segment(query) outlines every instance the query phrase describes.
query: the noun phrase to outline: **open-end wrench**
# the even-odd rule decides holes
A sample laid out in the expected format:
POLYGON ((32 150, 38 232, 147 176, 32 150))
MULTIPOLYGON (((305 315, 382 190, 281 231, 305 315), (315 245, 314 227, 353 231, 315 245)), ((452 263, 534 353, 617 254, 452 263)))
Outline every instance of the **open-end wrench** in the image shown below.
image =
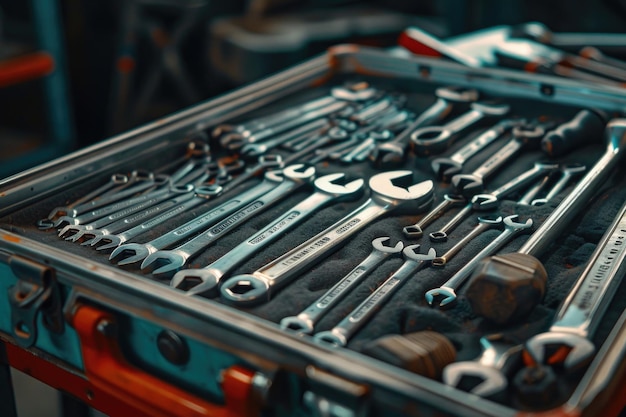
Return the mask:
POLYGON ((546 204, 560 193, 567 186, 571 179, 585 172, 587 168, 583 165, 577 164, 569 164, 561 167, 561 176, 558 180, 546 195, 545 197, 532 200, 531 205, 536 206, 546 204))
POLYGON ((423 236, 423 229, 425 228, 445 213, 448 209, 465 204, 468 201, 462 196, 453 195, 449 194, 445 194, 442 201, 427 214, 420 219, 416 224, 404 227, 403 230, 405 237, 414 239, 423 236))
POLYGON ((457 193, 470 197, 483 191, 486 180, 515 156, 524 148, 538 148, 545 133, 545 129, 542 126, 534 124, 517 125, 512 129, 513 138, 499 150, 484 162, 470 174, 457 174, 452 177, 451 182, 457 191, 457 193))
POLYGON ((246 206, 256 198, 270 191, 279 185, 283 179, 279 173, 272 171, 265 174, 264 180, 259 184, 239 194, 232 197, 217 206, 211 208, 197 217, 159 237, 146 243, 128 243, 118 246, 111 254, 109 259, 121 266, 141 261, 150 254, 162 249, 170 247, 191 236, 205 229, 214 223, 223 219, 246 206))
POLYGON ((280 323, 281 328, 297 332, 303 334, 312 334, 316 323, 334 306, 340 301, 365 278, 381 264, 391 255, 401 253, 404 247, 403 242, 397 242, 395 246, 387 246, 391 237, 379 237, 372 241, 372 252, 360 263, 341 279, 331 288, 309 306, 297 315, 283 318, 280 323))
POLYGON ((384 143, 378 144, 370 154, 370 158, 377 167, 386 167, 397 166, 406 160, 406 154, 411 134, 417 129, 430 124, 440 122, 452 112, 453 108, 461 104, 467 104, 477 100, 479 95, 477 91, 473 89, 454 87, 441 87, 434 92, 437 99, 432 105, 419 115, 419 117, 392 140, 384 143))
POLYGON ((417 155, 428 155, 440 153, 448 147, 459 133, 467 129, 486 118, 503 116, 508 113, 510 107, 502 103, 476 102, 471 104, 471 110, 441 126, 423 127, 414 131, 410 137, 413 148, 417 155))
POLYGON ((127 241, 144 233, 161 224, 167 220, 175 217, 204 203, 209 199, 217 196, 221 194, 222 190, 221 186, 214 185, 195 187, 193 198, 183 202, 142 223, 120 233, 113 234, 108 233, 94 237, 89 244, 98 250, 101 251, 115 248, 127 241), (96 246, 102 242, 105 242, 99 246, 96 246))
POLYGON ((528 188, 526 192, 518 199, 517 204, 524 205, 529 205, 546 187, 552 178, 553 172, 550 172, 542 178, 539 182, 535 183, 532 187, 528 188))
POLYGON ((431 161, 431 166, 437 177, 448 183, 453 176, 461 173, 464 164, 468 160, 497 139, 501 137, 509 130, 516 126, 521 124, 522 120, 507 119, 497 123, 492 127, 483 132, 470 142, 465 145, 449 157, 445 157, 437 158, 431 161))
POLYGON ((114 224, 114 228, 120 226, 120 221, 131 223, 135 220, 135 215, 160 204, 164 202, 168 202, 166 206, 175 205, 178 202, 187 200, 193 197, 194 186, 190 184, 183 186, 172 186, 167 189, 162 190, 150 194, 150 197, 130 206, 124 208, 92 222, 84 224, 68 225, 61 229, 58 235, 68 241, 77 242, 87 231, 104 230, 108 230, 103 228, 114 224), (176 203, 169 202, 174 198, 176 199, 176 203))
POLYGON ((472 240, 479 235, 492 228, 502 226, 503 220, 501 216, 484 216, 477 219, 478 223, 476 227, 473 228, 471 232, 466 235, 454 245, 445 253, 439 256, 432 261, 432 266, 437 267, 442 267, 446 265, 449 260, 453 257, 469 243, 472 240))
POLYGON ((383 304, 387 302, 402 284, 415 277, 415 274, 426 266, 436 257, 436 251, 431 247, 426 255, 418 253, 420 244, 406 246, 402 252, 404 259, 404 263, 355 309, 331 330, 319 332, 314 335, 314 340, 321 343, 327 343, 336 347, 346 346, 349 340, 380 308, 383 304))
POLYGON ((552 172, 558 168, 558 164, 540 162, 536 162, 532 168, 514 178, 492 192, 474 195, 466 206, 465 206, 451 219, 440 229, 429 234, 430 239, 435 242, 446 241, 450 232, 453 230, 474 211, 483 211, 495 208, 502 199, 522 188, 547 172, 552 172))
POLYGON ((273 189, 264 194, 259 196, 242 209, 235 212, 223 220, 211 226, 204 232, 174 249, 168 250, 163 249, 149 255, 141 264, 142 271, 152 273, 153 277, 159 279, 172 278, 175 273, 184 267, 187 261, 233 229, 251 218, 263 212, 277 202, 302 186, 313 181, 315 176, 315 169, 310 167, 301 171, 304 166, 297 165, 283 168, 283 181, 273 189))
POLYGON ((221 257, 202 269, 188 269, 176 272, 169 285, 186 291, 188 295, 217 295, 217 289, 220 281, 238 266, 325 206, 331 203, 357 198, 362 194, 364 183, 363 179, 357 179, 342 185, 337 182, 346 178, 344 173, 336 173, 323 176, 314 180, 315 192, 310 196, 286 211, 283 215, 263 228, 221 257))
POLYGON ((447 365, 442 372, 442 379, 445 384, 458 388, 465 377, 472 377, 480 379, 479 383, 471 388, 468 392, 483 397, 494 398, 506 391, 508 384, 507 375, 511 368, 519 359, 522 349, 521 345, 507 341, 499 334, 479 338, 482 349, 481 355, 473 361, 459 361, 447 365))
POLYGON ((484 258, 498 251, 514 237, 523 232, 529 231, 533 223, 530 218, 524 223, 520 223, 516 221, 518 215, 511 215, 503 219, 504 227, 504 231, 496 238, 485 247, 449 279, 438 288, 429 290, 425 294, 425 298, 428 304, 432 306, 437 298, 441 299, 438 305, 441 308, 451 307, 457 298, 456 292, 470 276, 480 261, 484 258))
POLYGON ((547 332, 533 336, 526 343, 526 350, 536 363, 545 363, 548 347, 567 346, 570 350, 563 362, 565 369, 570 370, 577 369, 586 364, 595 352, 594 344, 590 339, 601 320, 604 313, 608 307, 617 287, 622 280, 626 269, 626 204, 624 204, 596 248, 584 270, 556 313, 554 321, 547 332))
POLYGON ((412 171, 387 171, 373 176, 369 179, 370 197, 366 202, 349 214, 325 230, 289 251, 283 255, 252 273, 232 277, 223 283, 220 289, 222 299, 228 302, 244 305, 268 301, 275 291, 289 282, 313 263, 333 250, 337 249, 350 237, 373 221, 386 214, 401 207, 406 208, 410 211, 420 209, 431 202, 434 186, 432 181, 425 181, 415 184, 412 178, 412 171))
POLYGON ((301 126, 295 129, 261 143, 250 143, 242 146, 240 153, 244 156, 249 157, 256 156, 260 156, 266 153, 267 151, 282 145, 297 138, 301 140, 304 138, 313 137, 317 136, 321 131, 330 126, 329 120, 324 119, 318 119, 301 126))

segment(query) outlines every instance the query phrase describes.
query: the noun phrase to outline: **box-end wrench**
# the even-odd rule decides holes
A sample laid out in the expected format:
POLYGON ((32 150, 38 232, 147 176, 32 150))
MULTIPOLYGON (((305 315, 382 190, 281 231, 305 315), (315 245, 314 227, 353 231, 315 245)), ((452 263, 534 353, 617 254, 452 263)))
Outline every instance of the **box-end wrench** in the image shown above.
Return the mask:
MULTIPOLYGON (((608 123, 605 133, 606 148, 604 153, 587 173, 553 211, 541 225, 520 248, 518 252, 498 255, 497 259, 487 259, 484 268, 490 268, 489 262, 494 261, 494 269, 502 271, 506 275, 501 277, 503 284, 502 288, 509 288, 512 281, 512 277, 516 277, 515 284, 526 282, 532 285, 537 283, 537 278, 542 276, 547 279, 545 269, 538 258, 546 251, 548 247, 558 241, 565 229, 599 190, 618 165, 623 156, 626 143, 626 119, 614 119, 608 123)), ((507 312, 512 319, 519 319, 521 313, 502 310, 498 312, 499 317, 507 317, 507 312)), ((523 305, 525 314, 530 312, 541 299, 537 298, 523 305)), ((514 308, 519 306, 509 305, 502 305, 503 309, 507 307, 514 308)), ((498 285, 493 276, 491 285, 498 285)), ((473 285, 473 278, 468 285, 473 285)), ((494 291, 493 296, 499 296, 494 291)))
POLYGON ((605 233, 582 273, 556 313, 554 321, 547 332, 533 336, 526 343, 526 351, 536 363, 545 363, 548 355, 548 347, 565 346, 571 349, 562 363, 567 371, 572 371, 587 364, 595 352, 595 346, 590 339, 601 320, 604 313, 610 304, 611 299, 615 294, 615 290, 622 280, 626 270, 626 204, 624 204, 615 219, 605 233))
POLYGON ((471 141, 465 145, 449 157, 445 157, 437 158, 431 161, 431 166, 438 178, 445 182, 449 182, 453 176, 461 173, 464 163, 478 153, 497 139, 501 137, 509 130, 516 126, 520 125, 523 121, 512 119, 507 119, 497 123, 493 126, 483 132, 471 141))
POLYGON ((222 300, 235 304, 246 305, 267 301, 280 288, 292 280, 301 272, 331 251, 337 249, 350 237, 373 221, 386 214, 402 207, 410 211, 422 208, 431 202, 434 186, 432 181, 424 181, 417 184, 413 182, 411 170, 385 172, 372 176, 369 181, 371 195, 365 203, 331 226, 253 273, 235 276, 224 282, 220 289, 222 300))
POLYGON ((558 168, 558 164, 540 162, 536 162, 532 168, 514 178, 492 192, 488 193, 474 195, 468 203, 451 219, 440 229, 429 234, 430 239, 435 242, 439 242, 446 241, 450 232, 453 230, 462 222, 474 211, 481 211, 490 210, 496 207, 503 198, 517 191, 547 172, 552 172, 558 168))
POLYGON ((419 115, 417 119, 395 138, 390 141, 377 145, 371 153, 370 158, 376 167, 384 168, 401 165, 405 160, 411 134, 417 129, 441 121, 450 114, 455 107, 464 104, 468 104, 477 100, 479 95, 478 90, 456 87, 441 87, 434 92, 437 99, 432 105, 419 115))
POLYGON ((498 398, 506 392, 508 385, 507 375, 519 360, 521 356, 522 345, 506 340, 500 333, 480 338, 482 353, 478 358, 472 361, 460 361, 449 364, 443 369, 442 380, 446 385, 458 388, 464 378, 472 377, 481 381, 469 389, 470 393, 486 398, 498 398))
POLYGON ((466 197, 449 194, 445 194, 442 201, 427 214, 420 219, 416 224, 404 227, 403 230, 405 237, 413 239, 420 238, 423 234, 423 229, 430 225, 437 219, 442 216, 445 212, 451 208, 459 206, 467 203, 466 197))
POLYGON ((356 308, 338 324, 330 330, 319 332, 314 335, 314 340, 320 343, 324 343, 339 347, 346 346, 349 340, 393 295, 402 284, 415 277, 416 273, 428 265, 436 256, 435 249, 430 248, 427 254, 419 254, 420 244, 406 246, 402 252, 404 259, 404 263, 356 308))
POLYGON ((457 193, 464 195, 469 198, 478 193, 483 192, 486 180, 501 168, 524 148, 538 148, 546 130, 542 126, 534 124, 525 124, 514 127, 512 131, 513 138, 494 154, 484 162, 470 174, 457 174, 452 177, 451 182, 455 188, 457 193))
POLYGON ((391 255, 401 253, 404 247, 403 242, 398 242, 393 246, 389 246, 390 237, 379 237, 372 241, 372 251, 365 259, 344 276, 331 288, 309 306, 300 313, 295 316, 286 317, 281 320, 280 325, 282 329, 290 330, 302 334, 312 334, 316 323, 334 306, 340 301, 354 288, 368 276, 391 255))
POLYGON ((579 164, 569 164, 561 167, 561 176, 558 180, 546 195, 545 197, 532 200, 531 205, 538 206, 546 204, 560 193, 569 183, 571 179, 583 174, 586 170, 586 166, 579 164))
POLYGON ((436 298, 439 300, 438 305, 441 309, 453 306, 457 297, 456 292, 465 282, 470 276, 480 261, 484 258, 494 253, 499 250, 513 238, 521 233, 529 231, 533 224, 532 219, 529 218, 525 223, 520 223, 515 221, 518 217, 516 214, 503 218, 504 227, 504 231, 477 254, 448 280, 438 288, 429 290, 425 294, 425 298, 427 303, 432 306, 435 304, 436 298))
POLYGON ((204 232, 174 249, 168 250, 160 250, 149 255, 141 264, 141 271, 151 273, 155 279, 171 279, 175 273, 184 267, 188 260, 196 255, 220 238, 242 223, 261 213, 300 187, 313 181, 315 176, 315 169, 311 167, 304 168, 301 164, 287 167, 282 171, 283 181, 273 189, 255 199, 246 206, 217 223, 212 225, 204 232))
POLYGON ((502 103, 480 102, 471 103, 471 110, 441 126, 424 127, 416 130, 409 136, 415 153, 420 156, 425 156, 440 153, 449 147, 458 134, 476 124, 485 118, 505 116, 511 108, 507 105, 502 103))
POLYGON ((361 179, 355 179, 343 185, 339 182, 345 180, 345 173, 336 173, 323 176, 314 181, 315 192, 310 196, 286 211, 283 215, 263 228, 221 257, 202 269, 188 269, 177 272, 171 280, 170 285, 183 290, 189 295, 199 295, 216 296, 219 282, 238 266, 309 217, 317 212, 323 207, 331 203, 356 199, 362 195, 365 182, 361 179))
POLYGON ((226 201, 209 209, 195 218, 157 238, 145 243, 127 243, 119 246, 110 254, 109 261, 116 262, 120 266, 129 265, 141 261, 153 252, 172 246, 185 239, 205 229, 214 223, 221 220, 244 207, 256 198, 272 190, 282 182, 282 177, 279 172, 272 171, 265 174, 264 180, 255 186, 237 195, 233 196, 226 201))
POLYGON ((144 233, 161 224, 165 221, 175 217, 204 203, 209 199, 213 198, 221 194, 222 187, 217 185, 208 185, 195 188, 193 198, 183 202, 160 214, 153 218, 120 233, 114 234, 104 234, 100 236, 96 236, 90 243, 91 247, 96 247, 96 250, 102 251, 115 248, 131 239, 136 237, 144 233))

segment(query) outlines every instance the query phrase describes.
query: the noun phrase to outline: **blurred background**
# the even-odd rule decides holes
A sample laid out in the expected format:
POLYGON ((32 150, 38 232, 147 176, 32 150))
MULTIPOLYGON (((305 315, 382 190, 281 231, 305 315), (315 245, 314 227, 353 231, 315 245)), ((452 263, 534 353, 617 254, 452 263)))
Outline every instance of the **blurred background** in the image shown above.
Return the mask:
POLYGON ((93 143, 263 77, 321 52, 333 44, 350 42, 387 47, 395 45, 402 30, 409 26, 417 26, 439 37, 444 38, 496 25, 513 25, 531 21, 541 22, 554 32, 620 32, 626 25, 626 0, 583 1, 579 0, 553 0, 548 8, 543 1, 451 0, 429 1, 388 0, 382 1, 318 0, 118 0, 98 1, 70 0, 32 0, 20 2, 0 0, 0 177, 4 177, 93 143))
MULTIPOLYGON (((626 20, 626 0, 554 0, 548 3, 538 0, 379 0, 361 1, 339 0, 32 0, 26 1, 0 0, 0 179, 16 173, 251 82, 322 52, 331 45, 348 42, 385 47, 396 47, 399 34, 408 26, 415 26, 443 39, 497 25, 515 25, 533 21, 542 23, 553 32, 575 32, 583 34, 624 32, 626 20)), ((60 416, 85 415, 84 407, 15 371, 15 388, 20 416, 60 416)))

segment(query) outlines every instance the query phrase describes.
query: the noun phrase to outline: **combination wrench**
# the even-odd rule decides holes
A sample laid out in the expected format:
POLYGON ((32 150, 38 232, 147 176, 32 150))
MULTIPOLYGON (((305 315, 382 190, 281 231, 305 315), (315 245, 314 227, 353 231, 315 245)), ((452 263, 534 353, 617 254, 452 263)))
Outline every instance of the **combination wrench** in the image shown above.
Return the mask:
MULTIPOLYGON (((144 260, 149 255, 161 249, 170 247, 187 238, 204 230, 212 224, 221 220, 245 207, 256 198, 269 192, 278 186, 283 180, 280 172, 271 171, 266 173, 263 182, 237 195, 197 216, 197 217, 159 237, 146 243, 128 243, 120 245, 111 253, 109 260, 121 266, 128 265, 144 260)), ((303 169, 307 175, 311 172, 311 168, 306 168, 302 165, 295 165, 284 168, 291 170, 298 170, 303 169)))
POLYGON ((445 182, 449 182, 453 176, 461 173, 464 164, 471 158, 503 135, 512 128, 521 124, 521 120, 507 119, 497 123, 492 127, 483 132, 471 141, 465 145, 449 157, 436 158, 431 162, 431 166, 436 175, 445 182))
POLYGON ((476 267, 482 259, 498 251, 511 240, 519 234, 529 231, 533 224, 530 218, 524 223, 517 222, 518 215, 511 215, 503 219, 504 229, 496 238, 485 247, 449 279, 438 288, 429 290, 425 294, 425 298, 427 303, 432 306, 436 298, 440 299, 438 306, 441 308, 451 307, 457 298, 456 292, 465 282, 470 276, 476 267))
POLYGON ((252 273, 232 277, 224 282, 220 289, 222 299, 231 303, 245 305, 267 301, 281 287, 285 285, 317 260, 336 249, 350 237, 373 221, 386 214, 402 207, 410 211, 422 208, 431 202, 434 186, 432 181, 425 181, 415 184, 412 178, 412 172, 404 170, 380 173, 371 177, 368 184, 371 191, 370 197, 358 208, 325 230, 289 251, 283 255, 252 273))
POLYGON ((170 282, 171 286, 184 290, 187 295, 206 295, 213 296, 217 295, 217 289, 221 280, 237 267, 312 215, 316 213, 322 208, 334 202, 345 201, 360 197, 363 191, 364 183, 363 179, 356 179, 342 185, 338 182, 345 179, 345 173, 336 173, 323 176, 314 181, 315 192, 310 196, 286 211, 283 215, 266 226, 221 257, 202 269, 188 269, 177 272, 170 282))
POLYGON ((325 343, 339 347, 346 346, 350 338, 379 310, 382 305, 388 301, 402 284, 415 277, 416 273, 425 267, 436 257, 436 251, 431 247, 426 255, 418 252, 420 245, 416 244, 405 247, 402 252, 404 259, 403 264, 357 307, 347 316, 334 327, 331 330, 319 332, 314 335, 314 341, 321 343, 325 343))
POLYGON ((199 253, 220 238, 242 223, 261 213, 283 198, 300 187, 313 181, 315 176, 315 170, 312 166, 300 172, 302 165, 286 167, 282 172, 283 178, 282 182, 268 192, 253 199, 249 204, 213 225, 209 226, 207 230, 181 245, 171 250, 159 250, 147 256, 141 264, 142 271, 150 273, 157 279, 170 278, 186 264, 188 260, 199 253))
POLYGON ((372 251, 365 259, 339 280, 336 284, 304 310, 295 316, 291 316, 283 318, 280 323, 281 328, 297 332, 303 334, 312 334, 317 323, 332 307, 336 305, 354 288, 368 276, 391 255, 401 253, 404 247, 403 242, 398 242, 393 246, 387 246, 391 237, 380 237, 372 240, 372 251))
POLYGON ((507 104, 484 102, 475 102, 470 105, 471 110, 441 126, 437 126, 423 127, 416 130, 409 136, 414 150, 417 155, 423 156, 440 153, 452 144, 453 139, 461 132, 473 126, 485 118, 505 116, 508 112, 510 108, 507 104))
POLYGON ((406 155, 411 135, 416 129, 441 121, 451 113, 454 108, 462 104, 468 104, 477 100, 479 95, 478 90, 455 87, 442 87, 435 90, 436 101, 428 108, 420 114, 418 118, 393 139, 387 142, 383 143, 377 145, 370 154, 370 159, 374 162, 375 166, 382 168, 396 166, 402 163, 406 160, 406 155))

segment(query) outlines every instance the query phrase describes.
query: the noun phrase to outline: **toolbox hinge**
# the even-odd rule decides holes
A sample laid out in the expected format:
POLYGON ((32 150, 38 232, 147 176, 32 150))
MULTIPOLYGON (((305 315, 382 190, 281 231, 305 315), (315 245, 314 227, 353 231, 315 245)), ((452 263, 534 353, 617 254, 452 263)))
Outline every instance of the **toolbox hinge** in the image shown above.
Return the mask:
POLYGON ((37 337, 37 321, 38 313, 42 313, 42 320, 45 328, 54 333, 61 334, 64 330, 64 324, 62 312, 62 303, 54 269, 50 267, 17 255, 12 255, 8 262, 13 273, 18 279, 16 284, 8 288, 8 294, 11 313, 12 332, 18 345, 22 347, 29 347, 35 344, 37 337))
POLYGON ((369 386, 350 381, 328 372, 309 365, 306 371, 308 378, 310 389, 304 393, 304 404, 312 411, 314 416, 319 417, 366 417, 370 408, 368 405, 369 386))

